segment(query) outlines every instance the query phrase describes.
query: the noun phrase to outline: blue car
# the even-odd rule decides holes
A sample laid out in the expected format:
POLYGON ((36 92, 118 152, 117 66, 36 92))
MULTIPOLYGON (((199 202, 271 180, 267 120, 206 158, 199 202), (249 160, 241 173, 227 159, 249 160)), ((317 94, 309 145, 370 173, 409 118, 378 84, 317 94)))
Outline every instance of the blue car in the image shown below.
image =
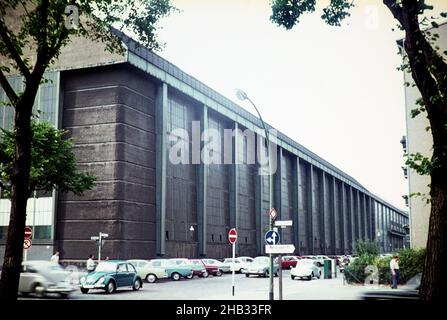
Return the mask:
POLYGON ((100 262, 97 266, 94 272, 88 274, 80 279, 80 291, 85 294, 88 293, 90 289, 94 289, 105 290, 105 292, 110 294, 116 291, 116 289, 123 287, 131 288, 135 291, 139 290, 142 286, 142 281, 135 268, 131 263, 124 261, 113 260, 109 261, 100 262))

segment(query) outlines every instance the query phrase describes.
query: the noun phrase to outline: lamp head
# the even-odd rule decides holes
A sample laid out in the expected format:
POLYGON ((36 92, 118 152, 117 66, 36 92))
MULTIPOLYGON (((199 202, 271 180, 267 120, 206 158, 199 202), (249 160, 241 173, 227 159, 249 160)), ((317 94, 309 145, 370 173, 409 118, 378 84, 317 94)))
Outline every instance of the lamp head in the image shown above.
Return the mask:
POLYGON ((240 89, 236 89, 236 95, 238 99, 242 101, 248 99, 248 97, 246 93, 242 90, 240 89))

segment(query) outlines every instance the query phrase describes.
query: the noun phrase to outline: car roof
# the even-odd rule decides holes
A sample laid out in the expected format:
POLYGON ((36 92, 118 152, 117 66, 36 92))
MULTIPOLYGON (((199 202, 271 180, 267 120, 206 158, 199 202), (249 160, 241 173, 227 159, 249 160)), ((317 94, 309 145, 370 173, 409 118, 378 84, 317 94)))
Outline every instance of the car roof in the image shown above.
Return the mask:
POLYGON ((22 264, 25 265, 32 265, 41 266, 52 265, 56 265, 55 263, 50 261, 44 260, 29 260, 27 261, 23 261, 22 264))
POLYGON ((116 264, 121 263, 125 263, 129 261, 127 260, 103 260, 99 262, 102 263, 112 263, 116 264))

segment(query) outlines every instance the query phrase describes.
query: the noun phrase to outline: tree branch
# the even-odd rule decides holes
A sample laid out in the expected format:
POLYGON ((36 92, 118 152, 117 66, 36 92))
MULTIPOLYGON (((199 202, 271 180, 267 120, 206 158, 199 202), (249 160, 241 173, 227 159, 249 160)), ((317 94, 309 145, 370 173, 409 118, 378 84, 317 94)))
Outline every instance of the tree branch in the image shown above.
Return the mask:
POLYGON ((16 104, 18 100, 18 97, 14 90, 11 86, 7 80, 7 79, 2 70, 0 68, 0 84, 3 89, 7 95, 10 101, 14 104, 16 104))
POLYGON ((397 4, 396 0, 383 0, 384 5, 386 5, 393 15, 395 19, 399 21, 401 25, 403 25, 402 8, 399 4, 397 4))
POLYGON ((19 52, 16 47, 11 38, 11 33, 5 25, 3 21, 0 18, 0 36, 8 51, 10 57, 16 64, 19 70, 25 78, 26 79, 30 76, 30 72, 24 61, 22 59, 19 52))

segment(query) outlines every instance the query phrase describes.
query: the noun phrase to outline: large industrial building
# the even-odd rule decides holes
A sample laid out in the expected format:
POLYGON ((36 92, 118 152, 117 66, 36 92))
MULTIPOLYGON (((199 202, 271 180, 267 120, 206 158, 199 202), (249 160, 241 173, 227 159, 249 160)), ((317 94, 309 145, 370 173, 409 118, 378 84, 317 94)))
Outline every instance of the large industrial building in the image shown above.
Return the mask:
MULTIPOLYGON (((115 31, 127 48, 123 56, 107 53, 103 44, 77 38, 64 48, 58 60, 45 75, 51 81, 41 86, 34 108, 41 111, 41 119, 67 130, 74 141, 73 149, 81 169, 97 176, 96 186, 81 197, 55 192, 29 199, 27 224, 33 227, 33 245, 27 257, 49 258, 53 251, 58 250, 63 260, 79 260, 97 252, 96 243, 89 238, 103 232, 109 235, 103 247, 103 255, 112 258, 194 257, 205 256, 219 258, 230 256, 231 250, 227 236, 229 229, 235 227, 238 232, 237 255, 256 256, 264 253, 264 237, 269 221, 269 175, 259 174, 259 164, 248 162, 247 148, 249 132, 262 133, 260 119, 121 33, 115 31), (241 129, 232 139, 232 160, 239 156, 243 163, 207 164, 203 162, 175 164, 169 158, 170 148, 180 140, 191 149, 203 147, 203 140, 198 146, 193 142, 192 121, 198 121, 202 129, 215 129, 223 139, 225 129, 241 129), (173 131, 180 128, 190 135, 173 137, 173 131)), ((403 247, 408 215, 370 192, 350 176, 277 130, 275 153, 277 164, 274 176, 274 206, 278 212, 278 220, 293 220, 293 225, 281 230, 281 244, 295 244, 295 254, 351 254, 353 242, 358 239, 377 239, 384 253, 403 247)), ((3 252, 9 218, 9 199, 0 199, 0 247, 3 252)), ((12 127, 13 109, 2 106, 0 114, 1 127, 12 127)), ((14 88, 19 91, 23 83, 20 77, 9 76, 14 88)), ((262 139, 257 139, 254 147, 257 153, 265 152, 262 139)), ((219 150, 213 150, 214 157, 223 158, 219 150)), ((0 101, 7 100, 4 92, 0 90, 0 101)))

